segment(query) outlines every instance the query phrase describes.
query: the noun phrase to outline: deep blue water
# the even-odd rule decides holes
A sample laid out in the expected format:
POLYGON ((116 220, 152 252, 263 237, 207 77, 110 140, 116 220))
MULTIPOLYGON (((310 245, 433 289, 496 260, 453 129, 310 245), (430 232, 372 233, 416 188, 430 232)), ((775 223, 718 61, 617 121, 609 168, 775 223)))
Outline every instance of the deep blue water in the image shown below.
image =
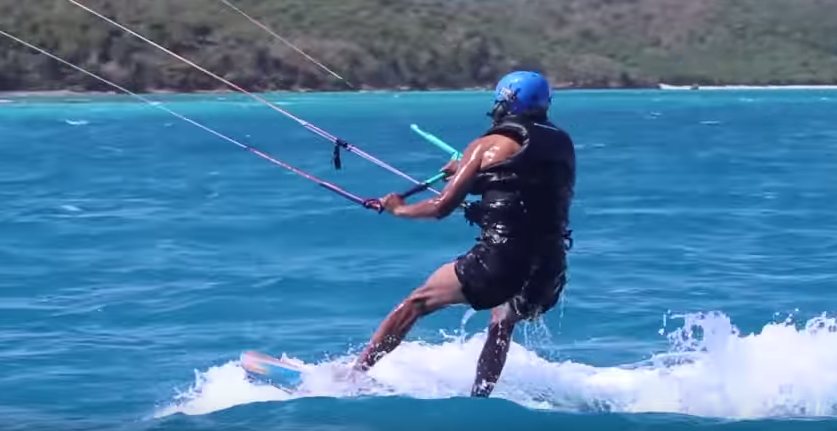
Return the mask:
MULTIPOLYGON (((306 180, 153 107, 122 97, 80 96, 68 99, 10 99, 0 105, 0 423, 3 429, 115 429, 138 430, 242 429, 415 430, 444 429, 665 429, 804 430, 837 428, 837 336, 832 316, 837 307, 837 91, 690 91, 556 92, 553 116, 576 140, 579 165, 577 195, 572 211, 575 245, 570 256, 570 282, 563 302, 540 323, 521 328, 493 400, 466 399, 488 314, 467 315, 464 307, 449 308, 420 322, 404 344, 371 373, 390 390, 357 395, 358 388, 334 379, 329 367, 350 361, 393 306, 435 269, 468 248, 477 232, 457 214, 441 222, 402 220, 361 209, 306 180), (247 383, 236 359, 249 348, 320 364, 304 383, 306 394, 290 398, 275 388, 247 383)), ((447 158, 408 129, 412 122, 461 148, 485 129, 490 101, 486 93, 373 93, 365 94, 269 94, 286 109, 415 176, 429 177, 447 158)), ((246 96, 157 97, 173 110, 358 194, 374 198, 412 184, 352 154, 343 154, 344 170, 331 168, 331 144, 246 96)))

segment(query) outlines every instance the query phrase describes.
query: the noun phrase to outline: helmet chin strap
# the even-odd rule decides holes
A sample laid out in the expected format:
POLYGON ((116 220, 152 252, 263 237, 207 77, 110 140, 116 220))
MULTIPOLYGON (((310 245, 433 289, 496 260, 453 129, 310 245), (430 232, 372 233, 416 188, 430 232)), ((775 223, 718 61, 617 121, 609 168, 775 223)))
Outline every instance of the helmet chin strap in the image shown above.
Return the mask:
POLYGON ((498 100, 495 104, 491 111, 485 114, 489 117, 496 123, 500 121, 510 113, 509 106, 510 104, 508 100, 498 100))
MULTIPOLYGON (((501 100, 496 102, 492 110, 486 113, 486 116, 490 117, 495 124, 496 124, 510 115, 512 115, 510 111, 510 102, 506 100, 501 100)), ((547 118, 546 110, 532 110, 516 114, 517 116, 539 120, 543 120, 547 118)))

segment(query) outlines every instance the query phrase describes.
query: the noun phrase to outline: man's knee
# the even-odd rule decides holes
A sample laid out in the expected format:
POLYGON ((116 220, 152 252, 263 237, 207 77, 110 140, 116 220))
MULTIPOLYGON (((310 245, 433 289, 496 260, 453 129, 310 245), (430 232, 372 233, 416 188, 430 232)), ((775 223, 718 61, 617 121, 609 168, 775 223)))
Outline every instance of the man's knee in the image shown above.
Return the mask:
POLYGON ((436 283, 434 284, 428 283, 414 290, 407 299, 408 304, 414 307, 424 315, 431 313, 450 305, 460 303, 464 303, 465 299, 462 293, 459 285, 436 283))
POLYGON ((521 319, 512 308, 508 302, 492 309, 490 326, 504 326, 513 325, 521 319))

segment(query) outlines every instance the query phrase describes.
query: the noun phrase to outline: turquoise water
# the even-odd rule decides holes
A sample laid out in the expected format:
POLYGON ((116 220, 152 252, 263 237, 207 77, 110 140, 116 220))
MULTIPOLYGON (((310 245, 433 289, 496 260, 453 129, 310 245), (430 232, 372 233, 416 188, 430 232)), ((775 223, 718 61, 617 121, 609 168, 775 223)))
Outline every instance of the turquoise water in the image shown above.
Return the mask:
MULTIPOLYGON (((312 183, 152 107, 121 97, 78 96, 71 99, 7 99, 0 107, 0 423, 4 429, 114 429, 137 430, 243 429, 414 430, 445 429, 643 429, 825 430, 837 427, 837 326, 831 316, 837 309, 837 91, 556 92, 553 116, 576 140, 579 164, 577 198, 573 207, 574 248, 570 256, 570 282, 563 302, 540 323, 518 329, 506 369, 492 400, 471 400, 467 396, 488 315, 453 307, 421 321, 404 345, 372 370, 381 387, 361 388, 334 380, 331 367, 351 360, 392 307, 435 268, 468 248, 477 232, 457 214, 441 222, 403 220, 363 210, 312 183), (305 395, 289 396, 274 388, 247 382, 236 359, 249 348, 320 364, 304 381, 305 395)), ((487 126, 488 95, 481 93, 370 93, 366 94, 274 94, 266 96, 283 107, 417 177, 430 176, 448 158, 408 129, 413 122, 461 149, 487 126)), ((344 170, 332 169, 330 144, 266 107, 242 96, 160 97, 172 109, 362 196, 376 197, 412 184, 350 154, 343 155, 344 170)))

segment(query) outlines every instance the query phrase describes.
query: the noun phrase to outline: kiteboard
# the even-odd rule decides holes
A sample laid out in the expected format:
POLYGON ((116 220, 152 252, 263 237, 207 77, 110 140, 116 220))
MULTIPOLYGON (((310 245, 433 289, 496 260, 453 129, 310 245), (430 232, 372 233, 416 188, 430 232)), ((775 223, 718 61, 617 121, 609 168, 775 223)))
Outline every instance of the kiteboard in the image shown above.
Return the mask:
POLYGON ((395 393, 395 388, 381 382, 364 373, 353 373, 350 367, 339 366, 323 368, 294 359, 289 358, 283 354, 280 358, 256 351, 245 351, 240 356, 240 365, 246 371, 248 380, 269 384, 291 395, 300 395, 300 387, 303 381, 304 374, 311 371, 315 368, 327 370, 327 379, 333 383, 344 385, 344 389, 349 393, 359 395, 368 394, 395 393))
POLYGON ((284 356, 279 358, 256 351, 246 351, 241 354, 240 359, 241 366, 247 373, 249 378, 263 381, 287 392, 293 391, 301 382, 303 373, 305 370, 305 364, 300 361, 293 360, 284 356))

